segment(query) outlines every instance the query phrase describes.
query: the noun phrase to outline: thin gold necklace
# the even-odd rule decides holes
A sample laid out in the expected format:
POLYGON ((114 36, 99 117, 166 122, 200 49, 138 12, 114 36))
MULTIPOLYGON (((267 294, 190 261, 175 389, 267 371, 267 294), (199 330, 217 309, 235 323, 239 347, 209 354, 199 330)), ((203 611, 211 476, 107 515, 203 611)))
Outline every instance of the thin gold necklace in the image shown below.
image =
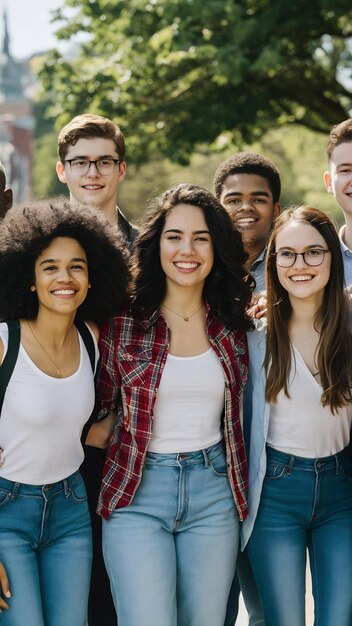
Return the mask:
MULTIPOLYGON (((54 366, 58 377, 63 377, 65 373, 65 372, 64 368, 62 368, 58 367, 56 363, 53 360, 34 332, 30 323, 27 319, 26 321, 27 323, 31 333, 38 344, 54 366)), ((70 342, 68 350, 68 355, 69 355, 71 351, 72 333, 70 337, 70 342)))
POLYGON ((185 316, 175 311, 163 303, 164 304, 160 305, 164 307, 173 313, 180 317, 186 322, 187 322, 203 308, 204 304, 202 303, 201 307, 198 309, 193 313, 188 316, 185 316))

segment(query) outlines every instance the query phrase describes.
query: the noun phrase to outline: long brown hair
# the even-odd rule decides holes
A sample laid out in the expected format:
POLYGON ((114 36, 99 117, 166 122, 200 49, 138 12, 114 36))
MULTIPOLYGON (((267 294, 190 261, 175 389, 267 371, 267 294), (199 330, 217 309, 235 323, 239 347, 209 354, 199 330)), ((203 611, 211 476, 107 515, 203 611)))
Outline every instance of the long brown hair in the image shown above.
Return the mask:
POLYGON ((286 209, 277 219, 268 246, 266 273, 267 289, 267 320, 268 324, 266 353, 264 363, 266 375, 266 400, 274 404, 281 389, 289 398, 288 383, 292 364, 291 347, 288 328, 292 310, 288 293, 279 282, 276 265, 275 251, 277 235, 282 228, 291 221, 306 222, 315 228, 324 239, 331 254, 331 266, 329 280, 324 290, 323 302, 316 314, 314 322, 320 334, 317 349, 316 360, 323 391, 321 401, 323 406, 328 405, 333 413, 352 400, 351 374, 352 344, 352 337, 349 325, 349 304, 344 289, 344 271, 339 239, 335 227, 327 215, 315 208, 308 206, 286 209))
POLYGON ((169 189, 154 199, 145 215, 145 222, 136 241, 135 252, 132 258, 132 313, 137 317, 158 308, 162 302, 166 291, 166 278, 160 262, 160 237, 167 217, 171 210, 179 204, 184 204, 201 208, 209 230, 214 250, 214 263, 211 271, 205 281, 203 295, 210 307, 211 313, 231 329, 247 330, 252 327, 252 323, 246 312, 254 286, 254 281, 245 268, 245 263, 248 256, 244 250, 241 235, 235 227, 229 215, 212 193, 199 185, 180 184, 169 189))

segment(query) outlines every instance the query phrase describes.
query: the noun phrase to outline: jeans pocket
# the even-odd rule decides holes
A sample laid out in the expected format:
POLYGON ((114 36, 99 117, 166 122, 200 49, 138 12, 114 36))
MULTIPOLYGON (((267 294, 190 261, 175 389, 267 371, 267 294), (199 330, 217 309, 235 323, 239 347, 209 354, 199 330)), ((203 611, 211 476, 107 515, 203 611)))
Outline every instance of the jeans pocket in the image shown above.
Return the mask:
POLYGON ((278 479, 286 475, 288 471, 288 465, 275 461, 268 461, 267 465, 266 470, 265 478, 272 479, 278 479))
POLYGON ((73 500, 78 503, 82 503, 87 501, 87 497, 86 488, 82 478, 79 476, 74 482, 74 483, 70 485, 70 490, 73 500))
POLYGON ((211 470, 214 475, 214 476, 221 477, 227 477, 228 474, 227 469, 227 463, 225 453, 221 450, 218 455, 217 455, 211 459, 209 459, 209 463, 211 470))
POLYGON ((344 458, 341 462, 340 467, 342 476, 349 482, 352 483, 352 458, 344 458))
POLYGON ((0 487, 0 507, 7 503, 11 497, 11 492, 5 489, 1 489, 0 487))

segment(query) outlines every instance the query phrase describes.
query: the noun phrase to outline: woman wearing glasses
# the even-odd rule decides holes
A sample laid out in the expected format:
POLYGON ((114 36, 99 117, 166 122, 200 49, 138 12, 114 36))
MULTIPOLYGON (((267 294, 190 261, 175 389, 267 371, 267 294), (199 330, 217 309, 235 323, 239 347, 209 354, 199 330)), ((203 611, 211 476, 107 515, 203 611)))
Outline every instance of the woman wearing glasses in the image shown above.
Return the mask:
POLYGON ((247 543, 252 566, 263 604, 266 626, 303 626, 305 622, 305 576, 307 547, 309 552, 315 608, 315 626, 349 626, 352 622, 352 571, 350 560, 352 549, 352 463, 346 449, 349 444, 352 418, 351 399, 351 369, 352 342, 349 304, 343 290, 343 267, 338 236, 330 218, 311 206, 286 210, 277 220, 268 246, 267 275, 267 331, 249 332, 250 378, 246 392, 245 413, 251 416, 249 472, 249 514, 243 525, 243 545, 247 543))

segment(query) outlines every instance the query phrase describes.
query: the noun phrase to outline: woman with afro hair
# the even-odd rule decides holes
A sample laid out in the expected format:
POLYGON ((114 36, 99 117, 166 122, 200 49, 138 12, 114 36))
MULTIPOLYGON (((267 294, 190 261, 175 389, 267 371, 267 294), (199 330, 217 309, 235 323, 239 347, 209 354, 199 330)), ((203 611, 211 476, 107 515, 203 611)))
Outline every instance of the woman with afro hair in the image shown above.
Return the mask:
POLYGON ((123 242, 102 215, 87 207, 75 206, 62 200, 47 200, 14 208, 8 212, 0 227, 0 320, 0 362, 4 364, 9 342, 8 320, 19 320, 20 345, 16 362, 4 396, 0 422, 0 562, 0 595, 1 623, 5 626, 85 626, 92 558, 90 519, 85 488, 79 470, 83 458, 82 431, 93 410, 95 400, 93 364, 98 360, 98 324, 118 312, 127 299, 128 272, 123 242), (95 357, 91 359, 87 350, 87 332, 95 357))

